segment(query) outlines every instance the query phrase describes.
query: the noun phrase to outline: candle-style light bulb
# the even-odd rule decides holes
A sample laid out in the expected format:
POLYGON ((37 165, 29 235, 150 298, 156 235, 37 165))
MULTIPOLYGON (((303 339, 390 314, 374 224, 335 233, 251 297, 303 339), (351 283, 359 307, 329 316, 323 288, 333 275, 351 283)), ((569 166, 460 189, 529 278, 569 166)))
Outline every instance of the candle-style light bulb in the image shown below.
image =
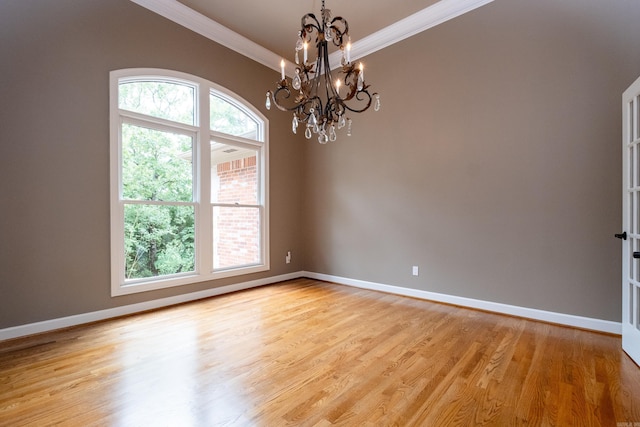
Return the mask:
POLYGON ((282 59, 280 64, 281 68, 281 80, 285 80, 285 63, 284 59, 282 59))
POLYGON ((341 83, 340 79, 337 79, 335 84, 336 90, 336 92, 339 98, 340 95, 340 91, 341 83))
POLYGON ((304 42, 303 52, 303 60, 305 64, 307 63, 308 55, 308 43, 306 42, 304 42))
POLYGON ((346 59, 348 65, 351 61, 350 53, 351 49, 351 44, 350 40, 347 44, 346 49, 346 59))

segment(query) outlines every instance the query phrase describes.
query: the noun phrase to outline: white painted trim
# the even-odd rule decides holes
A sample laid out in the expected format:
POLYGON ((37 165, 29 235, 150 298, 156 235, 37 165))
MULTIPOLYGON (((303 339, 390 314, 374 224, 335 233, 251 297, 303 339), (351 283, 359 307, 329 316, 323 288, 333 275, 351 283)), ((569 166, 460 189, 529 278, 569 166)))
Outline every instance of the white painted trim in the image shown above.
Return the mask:
MULTIPOLYGON (((276 71, 280 71, 280 56, 213 20, 199 13, 176 0, 129 0, 135 3, 245 56, 276 71)), ((351 53, 352 61, 358 59, 433 27, 492 2, 494 0, 442 0, 360 40, 353 42, 351 53)), ((330 63, 334 69, 340 65, 341 51, 335 51, 330 56, 330 63)), ((295 69, 295 64, 285 59, 287 75, 292 75, 295 69)))
MULTIPOLYGON (((351 56, 352 61, 366 56, 447 21, 494 1, 492 0, 442 0, 436 3, 370 35, 352 43, 351 56)), ((337 51, 330 55, 330 62, 334 68, 340 64, 341 52, 337 51)))
POLYGON ((514 316, 595 331, 620 335, 622 331, 622 323, 610 321, 541 310, 456 296, 383 284, 304 271, 301 276, 361 288, 438 302, 514 316))
POLYGON ((117 317, 169 306, 238 291, 272 284, 283 281, 305 277, 360 288, 471 308, 567 326, 619 335, 623 332, 621 323, 610 321, 522 307, 431 292, 323 274, 305 271, 299 271, 292 273, 225 286, 187 294, 87 313, 7 328, 0 330, 0 342, 6 340, 117 317))
POLYGON ((279 71, 280 62, 281 58, 276 54, 228 28, 190 8, 176 0, 129 0, 131 1, 216 42, 274 70, 279 71))
POLYGON ((214 288, 201 291, 134 304, 60 318, 2 329, 0 329, 0 342, 6 340, 60 329, 137 313, 215 296, 298 278, 303 276, 301 271, 287 274, 214 288))

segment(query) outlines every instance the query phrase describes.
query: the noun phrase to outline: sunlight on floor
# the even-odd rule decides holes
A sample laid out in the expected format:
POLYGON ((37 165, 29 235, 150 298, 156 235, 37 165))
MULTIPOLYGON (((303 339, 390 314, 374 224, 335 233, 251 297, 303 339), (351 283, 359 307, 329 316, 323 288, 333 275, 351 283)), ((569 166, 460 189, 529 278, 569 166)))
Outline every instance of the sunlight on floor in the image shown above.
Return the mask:
MULTIPOLYGON (((227 424, 243 424, 243 415, 250 403, 245 401, 246 392, 241 381, 229 382, 223 371, 213 369, 218 373, 214 376, 202 374, 212 367, 210 358, 208 362, 197 360, 201 351, 199 344, 202 324, 182 318, 176 328, 166 328, 160 332, 145 320, 130 323, 122 329, 122 336, 127 338, 122 347, 115 350, 120 352, 121 371, 119 379, 113 390, 119 402, 126 402, 112 411, 117 416, 116 425, 136 426, 149 425, 159 426, 227 424)), ((217 348, 218 360, 222 365, 226 357, 232 357, 221 348, 217 348)))

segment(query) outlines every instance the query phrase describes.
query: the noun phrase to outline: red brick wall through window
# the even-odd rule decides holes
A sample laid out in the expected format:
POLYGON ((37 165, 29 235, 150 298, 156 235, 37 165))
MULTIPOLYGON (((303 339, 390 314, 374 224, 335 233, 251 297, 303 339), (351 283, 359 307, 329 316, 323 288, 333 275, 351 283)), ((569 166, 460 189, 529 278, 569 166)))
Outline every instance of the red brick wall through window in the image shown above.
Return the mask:
MULTIPOLYGON (((259 223, 260 219, 259 209, 255 207, 231 206, 233 207, 214 207, 214 268, 225 268, 260 263, 259 223)), ((256 162, 256 156, 245 158, 218 164, 215 167, 217 177, 213 183, 218 203, 245 205, 258 205, 258 186, 256 162)))

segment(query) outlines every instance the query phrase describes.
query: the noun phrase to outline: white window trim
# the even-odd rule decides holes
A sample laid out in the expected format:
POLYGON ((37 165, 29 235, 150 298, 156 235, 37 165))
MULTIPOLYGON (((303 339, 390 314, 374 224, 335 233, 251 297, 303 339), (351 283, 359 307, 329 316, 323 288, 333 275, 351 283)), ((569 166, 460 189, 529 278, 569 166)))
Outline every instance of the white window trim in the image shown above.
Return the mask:
POLYGON ((244 99, 226 88, 202 78, 177 71, 148 68, 134 68, 110 71, 110 190, 111 242, 111 296, 118 296, 184 285, 270 270, 269 216, 268 120, 261 112, 244 99), (160 79, 188 85, 195 88, 197 100, 196 111, 196 126, 171 122, 172 129, 181 128, 185 134, 194 134, 194 185, 195 225, 196 229, 195 246, 196 250, 195 271, 168 276, 124 281, 124 204, 121 197, 121 148, 120 129, 123 122, 134 123, 138 121, 151 122, 160 128, 167 124, 164 120, 118 109, 118 84, 127 80, 136 81, 142 78, 160 79), (211 182, 209 175, 211 168, 209 151, 211 138, 233 145, 248 146, 257 149, 259 166, 261 171, 260 178, 261 246, 262 260, 261 264, 213 271, 212 223, 211 182), (220 96, 258 120, 258 137, 264 139, 255 141, 210 130, 209 107, 210 92, 220 96))

